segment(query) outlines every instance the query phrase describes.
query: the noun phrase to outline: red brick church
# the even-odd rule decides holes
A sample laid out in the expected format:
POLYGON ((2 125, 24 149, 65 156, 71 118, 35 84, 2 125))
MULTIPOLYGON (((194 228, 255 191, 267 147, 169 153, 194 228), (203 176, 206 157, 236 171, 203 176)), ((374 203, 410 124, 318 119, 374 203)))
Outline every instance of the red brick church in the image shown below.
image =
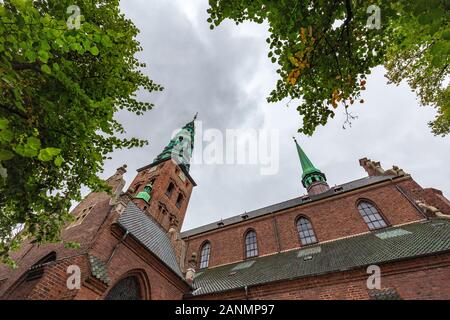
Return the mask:
POLYGON ((358 161, 368 176, 330 188, 324 173, 314 166, 295 140, 303 172, 301 181, 308 194, 180 233, 195 182, 189 173, 189 163, 194 145, 195 120, 183 128, 152 163, 140 169, 128 190, 123 191, 125 166, 120 168, 107 181, 113 193, 90 193, 73 211, 74 220, 62 232, 62 240, 80 243, 77 249, 65 248, 63 244, 38 245, 30 239, 13 256, 20 267, 13 269, 0 265, 0 299, 168 299, 172 300, 213 299, 450 299, 450 201, 437 189, 420 187, 411 176, 398 167, 386 170, 377 162, 365 158, 358 161), (379 287, 368 287, 369 266, 378 266, 380 274, 379 287), (79 270, 79 287, 74 288, 68 284, 74 279, 73 266, 79 270))

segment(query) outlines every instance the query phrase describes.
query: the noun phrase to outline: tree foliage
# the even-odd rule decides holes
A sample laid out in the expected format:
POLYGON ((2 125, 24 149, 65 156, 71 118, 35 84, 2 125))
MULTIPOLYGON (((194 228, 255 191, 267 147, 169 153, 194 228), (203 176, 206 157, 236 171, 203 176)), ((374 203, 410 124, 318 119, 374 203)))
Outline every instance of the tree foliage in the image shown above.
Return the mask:
POLYGON ((141 146, 147 142, 135 138, 123 140, 124 129, 114 118, 115 111, 124 109, 139 115, 152 108, 152 104, 138 101, 134 95, 137 90, 155 91, 163 89, 140 71, 145 66, 134 57, 142 49, 135 38, 139 30, 119 11, 119 0, 76 0, 81 13, 79 29, 76 25, 75 11, 67 11, 74 1, 22 0, 5 0, 0 6, 0 218, 0 258, 10 263, 9 250, 17 248, 23 237, 32 236, 37 242, 58 241, 61 228, 70 218, 69 212, 71 201, 80 199, 80 189, 83 184, 93 190, 107 190, 106 186, 98 177, 108 153, 117 148, 129 148, 141 146), (18 226, 24 230, 19 233, 15 232, 18 226))
POLYGON ((437 108, 437 118, 429 124, 436 135, 446 135, 449 131, 450 125, 449 88, 447 83, 450 48, 450 6, 447 0, 402 0, 398 1, 382 0, 367 1, 347 0, 210 0, 209 16, 208 21, 213 29, 218 26, 226 19, 232 19, 238 24, 248 20, 258 23, 268 22, 269 26, 269 58, 280 66, 277 71, 280 77, 275 88, 268 98, 268 102, 276 102, 286 98, 303 99, 297 111, 303 116, 303 126, 299 131, 311 136, 318 125, 325 125, 329 119, 333 117, 339 105, 343 106, 347 115, 351 117, 349 110, 359 103, 364 103, 361 94, 368 84, 366 78, 374 67, 384 65, 390 82, 398 84, 405 79, 417 94, 422 104, 437 108), (379 26, 376 20, 378 12, 381 18, 379 26))

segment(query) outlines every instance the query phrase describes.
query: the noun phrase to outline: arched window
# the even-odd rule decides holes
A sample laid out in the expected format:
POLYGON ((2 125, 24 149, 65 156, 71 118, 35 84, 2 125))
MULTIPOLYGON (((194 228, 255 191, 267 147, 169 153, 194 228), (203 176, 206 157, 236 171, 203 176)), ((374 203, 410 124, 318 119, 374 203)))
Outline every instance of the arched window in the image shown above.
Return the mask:
POLYGON ((108 294, 105 298, 105 300, 142 300, 141 287, 138 279, 134 276, 130 276, 121 280, 110 290, 108 294))
POLYGON ((369 202, 365 201, 362 201, 358 203, 357 207, 362 217, 371 231, 372 230, 383 228, 387 226, 386 222, 385 221, 375 206, 369 202))
POLYGON ((246 235, 245 238, 246 254, 246 258, 250 258, 253 257, 258 256, 257 238, 256 233, 254 230, 250 230, 246 235))
POLYGON ((211 244, 208 242, 207 242, 202 246, 200 260, 200 264, 199 269, 206 268, 210 265, 209 264, 211 249, 211 244))
POLYGON ((318 242, 311 223, 307 218, 303 217, 302 217, 297 220, 297 228, 298 232, 302 245, 306 245, 310 244, 318 242))

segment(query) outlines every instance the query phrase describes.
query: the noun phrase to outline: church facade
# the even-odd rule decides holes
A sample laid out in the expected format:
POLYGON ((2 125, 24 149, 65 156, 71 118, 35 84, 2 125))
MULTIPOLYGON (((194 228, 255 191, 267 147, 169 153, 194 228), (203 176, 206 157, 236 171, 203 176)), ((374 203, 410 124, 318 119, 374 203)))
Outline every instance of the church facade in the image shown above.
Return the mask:
POLYGON ((325 174, 315 167, 299 144, 295 141, 303 173, 301 181, 308 194, 190 230, 181 232, 191 194, 196 184, 189 172, 194 141, 195 117, 171 141, 152 163, 139 169, 129 188, 124 191, 126 166, 121 167, 106 182, 113 188, 111 193, 90 193, 72 212, 74 220, 62 230, 62 241, 79 243, 79 249, 70 249, 61 244, 38 245, 30 239, 13 256, 19 266, 16 270, 0 264, 0 299, 117 300, 123 299, 150 300, 253 299, 450 299, 450 202, 438 189, 421 187, 409 174, 397 167, 385 171, 378 162, 365 158, 358 161, 367 174, 363 178, 330 188, 325 174))

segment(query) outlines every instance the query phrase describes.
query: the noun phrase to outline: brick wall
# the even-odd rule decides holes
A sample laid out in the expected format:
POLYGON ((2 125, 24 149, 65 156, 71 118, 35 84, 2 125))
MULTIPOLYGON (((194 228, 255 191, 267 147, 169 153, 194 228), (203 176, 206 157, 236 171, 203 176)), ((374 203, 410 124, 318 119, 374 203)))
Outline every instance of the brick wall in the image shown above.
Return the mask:
POLYGON ((87 299, 92 300, 103 299, 116 283, 131 272, 139 273, 140 277, 145 279, 148 287, 146 298, 157 299, 174 299, 179 300, 189 289, 188 285, 139 244, 129 237, 122 242, 123 232, 114 224, 120 213, 111 209, 108 194, 92 194, 75 209, 75 215, 84 208, 94 204, 94 207, 81 225, 64 230, 62 237, 67 241, 78 241, 81 245, 81 249, 66 249, 63 244, 48 244, 41 246, 25 243, 22 248, 14 257, 19 265, 19 269, 11 269, 2 264, 0 271, 0 278, 2 282, 0 289, 0 299, 87 299), (94 255, 105 263, 109 262, 107 266, 108 274, 111 281, 108 287, 92 277, 88 257, 88 253, 94 255), (45 266, 43 275, 38 279, 30 281, 25 281, 27 270, 38 261, 52 251, 56 252, 56 261, 45 266), (66 283, 69 276, 66 268, 71 265, 76 265, 80 267, 81 271, 82 286, 80 290, 69 290, 66 283))
MULTIPOLYGON (((0 279, 7 278, 5 282, 0 288, 0 298, 5 292, 5 291, 18 281, 21 276, 33 265, 52 251, 56 252, 57 261, 63 260, 86 252, 94 240, 99 228, 103 223, 110 210, 109 202, 111 198, 105 193, 92 193, 72 211, 74 216, 78 216, 83 209, 93 207, 89 214, 85 218, 82 224, 78 226, 63 229, 61 238, 65 241, 70 242, 76 242, 80 244, 80 249, 75 249, 65 248, 64 244, 60 243, 40 245, 34 244, 29 240, 25 241, 22 245, 21 250, 11 255, 18 265, 18 269, 12 269, 4 264, 0 264, 0 279)), ((30 288, 31 291, 31 284, 29 284, 30 288)))
POLYGON ((189 179, 185 176, 179 166, 172 161, 166 161, 156 166, 140 171, 132 182, 128 191, 133 195, 137 195, 150 181, 154 180, 152 198, 149 205, 143 201, 135 202, 143 211, 144 209, 158 221, 162 225, 164 229, 168 231, 171 223, 170 218, 171 213, 178 220, 176 228, 180 231, 185 217, 187 208, 192 192, 193 186, 189 179), (165 194, 171 181, 175 186, 170 197, 165 194), (176 204, 177 198, 180 193, 185 197, 179 209, 176 204), (160 205, 164 206, 165 210, 161 210, 160 205), (181 177, 184 177, 183 181, 181 177))
POLYGON ((195 251, 199 257, 201 245, 208 240, 211 244, 210 267, 239 261, 244 259, 244 234, 250 227, 257 232, 259 256, 274 253, 281 249, 282 251, 300 247, 301 245, 296 226, 298 216, 305 216, 311 221, 318 241, 323 242, 370 231, 356 207, 358 200, 365 199, 372 201, 377 207, 389 225, 398 225, 424 219, 424 217, 390 181, 380 184, 329 198, 247 221, 227 227, 227 226, 202 234, 196 235, 185 239, 188 245, 187 260, 195 251))
POLYGON ((23 273, 8 289, 2 297, 2 299, 10 299, 15 300, 19 299, 40 300, 59 300, 72 299, 76 294, 76 292, 68 289, 67 286, 67 280, 69 276, 66 269, 71 265, 75 265, 79 266, 83 274, 87 274, 88 266, 84 255, 78 255, 50 263, 44 267, 42 276, 36 279, 30 280, 26 280, 26 273, 23 273))
MULTIPOLYGON (((122 230, 116 226, 111 229, 110 223, 107 223, 105 228, 100 233, 95 244, 89 252, 105 262, 110 261, 107 266, 111 283, 107 289, 99 298, 105 297, 109 290, 130 271, 137 270, 147 279, 149 286, 149 298, 154 299, 164 299, 177 300, 181 298, 189 289, 188 285, 165 266, 155 257, 130 237, 125 238, 125 241, 122 241, 124 235, 122 230)), ((79 294, 76 299, 85 299, 84 294, 79 294)), ((113 221, 117 218, 112 215, 111 218, 113 221)))
POLYGON ((412 179, 402 181, 399 185, 410 198, 414 200, 420 200, 424 202, 437 208, 445 214, 450 215, 450 201, 443 195, 442 191, 432 188, 423 188, 416 182, 412 179))

